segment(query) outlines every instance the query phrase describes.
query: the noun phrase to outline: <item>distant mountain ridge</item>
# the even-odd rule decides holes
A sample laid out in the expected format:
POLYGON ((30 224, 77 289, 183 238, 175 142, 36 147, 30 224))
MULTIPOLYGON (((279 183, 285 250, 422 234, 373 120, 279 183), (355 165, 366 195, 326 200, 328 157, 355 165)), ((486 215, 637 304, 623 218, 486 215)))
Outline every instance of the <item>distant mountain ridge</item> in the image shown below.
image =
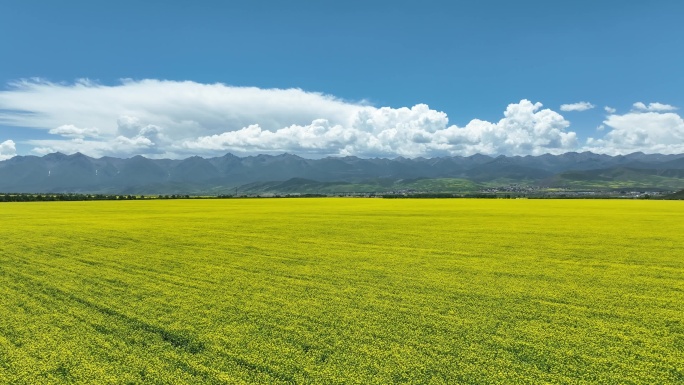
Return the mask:
POLYGON ((54 153, 43 156, 18 156, 0 162, 0 192, 20 192, 51 193, 66 192, 122 194, 225 194, 243 186, 253 190, 259 186, 270 186, 271 191, 279 185, 291 192, 297 192, 298 184, 305 185, 307 193, 321 185, 329 191, 336 185, 361 184, 367 186, 389 187, 401 181, 424 179, 452 179, 458 182, 418 183, 435 187, 448 185, 471 186, 518 183, 547 187, 615 187, 626 186, 671 189, 684 188, 684 154, 671 155, 635 153, 627 155, 612 156, 585 152, 571 152, 559 155, 521 156, 490 156, 482 155, 411 159, 400 157, 393 159, 382 158, 330 157, 319 159, 306 159, 293 154, 263 155, 239 157, 229 153, 221 157, 205 158, 195 156, 184 159, 151 159, 140 156, 125 159, 110 157, 94 158, 78 153, 70 155, 54 153))

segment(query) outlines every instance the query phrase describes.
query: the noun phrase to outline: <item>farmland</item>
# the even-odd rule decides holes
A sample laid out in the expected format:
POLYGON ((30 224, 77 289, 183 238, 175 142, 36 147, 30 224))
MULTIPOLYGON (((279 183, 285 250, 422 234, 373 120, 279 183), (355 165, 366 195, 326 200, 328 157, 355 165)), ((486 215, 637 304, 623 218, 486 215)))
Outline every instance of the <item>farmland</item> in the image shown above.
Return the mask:
POLYGON ((323 384, 452 383, 684 383, 684 206, 680 202, 597 200, 399 200, 331 198, 313 199, 174 200, 10 203, 0 204, 0 383, 17 384, 94 383, 129 384, 318 383, 323 384))

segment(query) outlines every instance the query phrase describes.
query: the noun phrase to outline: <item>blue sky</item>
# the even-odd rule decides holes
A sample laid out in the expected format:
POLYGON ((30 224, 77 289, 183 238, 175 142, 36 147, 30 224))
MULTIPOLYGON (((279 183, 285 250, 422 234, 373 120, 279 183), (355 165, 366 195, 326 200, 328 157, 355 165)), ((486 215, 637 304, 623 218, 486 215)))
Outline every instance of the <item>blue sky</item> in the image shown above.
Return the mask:
POLYGON ((0 157, 78 151, 91 155, 174 157, 204 155, 294 152, 309 157, 332 155, 385 156, 469 155, 473 153, 534 154, 589 150, 606 153, 653 152, 684 153, 684 125, 679 107, 684 106, 684 22, 684 2, 678 1, 307 1, 61 1, 25 1, 0 2, 0 157), (591 109, 566 106, 582 102, 591 109))

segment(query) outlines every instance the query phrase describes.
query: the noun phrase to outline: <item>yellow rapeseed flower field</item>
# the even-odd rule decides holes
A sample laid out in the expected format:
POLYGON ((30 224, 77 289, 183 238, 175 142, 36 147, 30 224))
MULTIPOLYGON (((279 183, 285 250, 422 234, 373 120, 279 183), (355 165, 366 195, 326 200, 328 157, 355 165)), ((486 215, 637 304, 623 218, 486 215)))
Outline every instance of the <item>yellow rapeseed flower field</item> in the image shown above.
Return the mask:
POLYGON ((684 206, 681 202, 605 200, 398 200, 332 198, 312 199, 172 200, 22 203, 0 204, 0 384, 236 384, 245 383, 385 384, 392 383, 431 384, 629 383, 640 384, 684 383, 684 206))

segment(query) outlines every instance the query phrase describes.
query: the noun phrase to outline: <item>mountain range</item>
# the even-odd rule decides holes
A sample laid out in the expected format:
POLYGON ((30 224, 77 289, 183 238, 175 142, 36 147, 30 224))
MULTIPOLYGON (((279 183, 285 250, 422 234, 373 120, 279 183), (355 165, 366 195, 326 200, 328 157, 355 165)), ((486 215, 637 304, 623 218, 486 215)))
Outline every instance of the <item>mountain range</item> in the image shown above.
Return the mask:
POLYGON ((43 156, 17 156, 0 162, 0 193, 65 193, 144 194, 232 194, 237 190, 246 193, 280 192, 297 193, 409 190, 438 192, 443 191, 476 191, 483 188, 515 184, 540 188, 593 189, 619 189, 632 188, 662 190, 676 190, 684 188, 684 154, 672 155, 634 153, 627 155, 612 156, 587 152, 570 152, 561 155, 519 156, 490 156, 478 154, 466 157, 459 156, 432 158, 386 158, 330 157, 319 159, 307 159, 290 154, 239 157, 229 153, 221 157, 205 158, 195 156, 184 159, 151 159, 140 156, 125 158, 106 157, 94 158, 78 153, 70 155, 54 153, 43 156))

